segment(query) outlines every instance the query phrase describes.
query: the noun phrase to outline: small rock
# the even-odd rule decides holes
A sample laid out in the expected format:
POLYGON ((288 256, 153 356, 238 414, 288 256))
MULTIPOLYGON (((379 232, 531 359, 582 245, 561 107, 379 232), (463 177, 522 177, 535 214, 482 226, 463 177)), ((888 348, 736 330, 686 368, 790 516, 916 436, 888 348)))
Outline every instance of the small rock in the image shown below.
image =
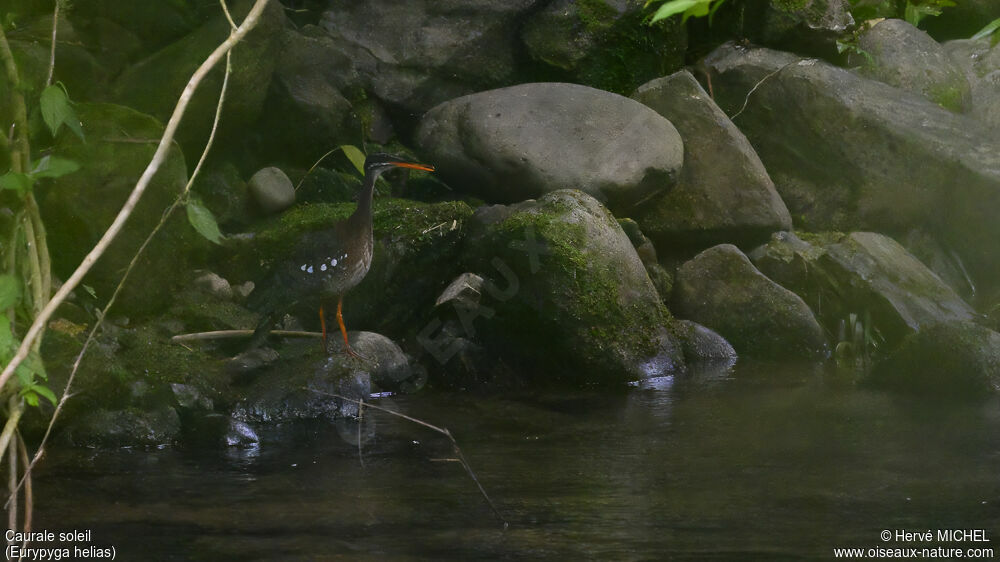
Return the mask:
POLYGON ((194 287, 209 294, 217 299, 227 301, 231 301, 234 293, 233 289, 228 281, 217 274, 212 272, 202 272, 194 281, 194 287))
POLYGON ((732 366, 737 360, 738 356, 732 345, 721 336, 710 329, 695 322, 687 320, 679 320, 673 325, 681 343, 686 363, 690 366, 696 366, 696 364, 704 364, 732 366))
POLYGON ((278 353, 274 350, 270 348, 256 348, 244 352, 230 359, 226 363, 226 370, 231 374, 235 375, 251 373, 273 364, 279 357, 278 353))
POLYGON ((458 305, 459 304, 467 306, 478 304, 481 298, 482 287, 484 282, 483 278, 473 273, 466 272, 459 276, 449 284, 437 299, 435 305, 437 307, 450 303, 458 305))
POLYGON ((254 174, 248 183, 249 192, 260 208, 266 214, 275 214, 293 205, 295 201, 295 191, 291 181, 283 171, 275 167, 268 167, 260 170, 254 174))
POLYGON ((252 447, 259 444, 260 438, 251 426, 244 422, 231 418, 229 422, 229 427, 224 437, 224 441, 227 446, 234 447, 252 447))
POLYGON ((213 401, 194 386, 185 384, 175 383, 171 383, 170 386, 178 403, 182 408, 193 409, 212 410, 213 406, 213 401))

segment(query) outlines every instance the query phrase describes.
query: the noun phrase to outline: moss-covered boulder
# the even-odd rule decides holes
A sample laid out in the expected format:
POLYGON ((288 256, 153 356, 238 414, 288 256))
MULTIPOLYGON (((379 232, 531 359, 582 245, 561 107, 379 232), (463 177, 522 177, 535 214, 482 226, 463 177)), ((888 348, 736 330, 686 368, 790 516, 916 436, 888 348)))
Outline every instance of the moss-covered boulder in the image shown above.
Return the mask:
MULTIPOLYGON (((613 216, 593 198, 577 190, 563 190, 514 205, 481 207, 477 211, 461 258, 466 270, 485 278, 483 297, 474 317, 466 318, 477 339, 499 363, 514 366, 533 385, 569 384, 574 385, 599 384, 621 385, 626 382, 678 372, 683 368, 682 351, 666 327, 671 321, 630 242, 613 216)), ((423 333, 425 347, 435 350, 437 334, 423 333)))
POLYGON ((646 234, 662 249, 701 248, 724 242, 746 247, 765 241, 773 231, 791 228, 791 217, 760 160, 745 137, 714 102, 688 71, 682 71, 641 85, 632 96, 669 120, 677 129, 683 139, 684 165, 676 186, 666 194, 646 201, 632 212, 646 234))
MULTIPOLYGON (((128 68, 115 80, 113 100, 153 115, 165 122, 169 119, 183 90, 194 72, 213 50, 229 36, 230 26, 223 14, 215 13, 207 22, 194 31, 128 68)), ((276 46, 285 20, 280 2, 270 2, 257 25, 233 51, 232 70, 219 132, 222 137, 238 134, 257 121, 266 96, 275 62, 276 46)), ((208 138, 215 114, 225 66, 221 64, 201 82, 185 113, 184 124, 178 131, 177 140, 188 152, 200 154, 208 138)), ((230 8, 234 18, 243 19, 253 4, 250 0, 240 0, 230 8)))
MULTIPOLYGON (((164 127, 154 118, 117 104, 81 104, 76 107, 86 133, 85 143, 74 135, 61 135, 55 150, 59 156, 73 160, 81 166, 79 170, 39 186, 39 203, 47 229, 54 272, 63 279, 67 278, 97 242, 116 217, 154 153, 164 127)), ((182 213, 176 213, 144 253, 118 299, 121 313, 133 316, 160 310, 169 303, 171 293, 180 281, 194 254, 205 250, 208 244, 191 229, 182 213)), ((112 294, 126 268, 145 238, 160 221, 164 211, 184 188, 188 177, 184 157, 178 147, 172 147, 122 231, 83 281, 94 289, 99 300, 106 301, 112 294)))
POLYGON ((660 75, 665 71, 683 66, 687 39, 686 28, 678 18, 671 18, 652 26, 644 25, 647 14, 642 2, 613 0, 559 0, 549 3, 525 20, 520 36, 531 58, 544 65, 543 74, 563 76, 566 80, 625 95, 637 85, 660 75))
POLYGON ((815 56, 834 56, 837 51, 836 43, 855 22, 850 12, 852 6, 848 0, 774 0, 766 2, 753 2, 739 8, 736 33, 757 43, 785 50, 805 53, 815 56))
POLYGON ((876 365, 867 381, 870 385, 905 394, 917 395, 932 399, 975 399, 995 395, 1000 391, 1000 334, 989 329, 970 322, 952 322, 931 326, 907 337, 896 351, 886 360, 876 365))
POLYGON ((713 330, 726 339, 741 355, 772 360, 824 358, 828 352, 826 337, 811 310, 801 298, 769 279, 754 267, 748 258, 733 245, 725 244, 707 249, 685 264, 678 271, 670 309, 680 317, 692 320, 713 330))
POLYGON ((869 320, 871 333, 880 335, 891 347, 897 344, 903 337, 938 323, 971 320, 976 314, 950 287, 890 237, 870 232, 855 232, 848 234, 830 233, 802 238, 790 233, 777 233, 768 244, 754 250, 750 255, 755 265, 770 278, 799 295, 820 315, 821 320, 831 334, 838 334, 840 325, 852 314, 869 320))
POLYGON ((624 210, 672 187, 677 180, 683 161, 683 141, 672 124, 653 110, 633 100, 609 92, 567 83, 529 83, 465 96, 440 104, 425 114, 417 134, 417 142, 428 161, 434 162, 441 177, 457 190, 474 194, 492 202, 515 202, 560 189, 581 189, 614 209, 624 210))
POLYGON ((889 84, 924 96, 946 109, 958 112, 966 111, 970 104, 970 85, 961 68, 956 65, 944 49, 925 32, 902 20, 896 19, 886 19, 874 25, 860 36, 859 46, 872 60, 858 54, 856 61, 865 75, 889 84))

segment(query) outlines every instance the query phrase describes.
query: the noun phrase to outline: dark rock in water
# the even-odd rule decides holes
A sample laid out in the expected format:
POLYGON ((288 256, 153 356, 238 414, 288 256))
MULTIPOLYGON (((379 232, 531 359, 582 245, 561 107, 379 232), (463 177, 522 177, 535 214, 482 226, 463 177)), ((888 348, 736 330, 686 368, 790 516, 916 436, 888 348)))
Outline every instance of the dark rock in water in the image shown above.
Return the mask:
MULTIPOLYGON (((215 12, 209 21, 189 34, 130 67, 117 78, 114 89, 114 100, 155 116, 164 122, 168 120, 181 93, 197 67, 230 33, 229 23, 221 13, 215 12)), ((225 106, 219 132, 220 138, 235 135, 257 122, 268 90, 275 62, 276 48, 285 19, 280 2, 271 2, 265 9, 258 24, 233 51, 233 72, 229 80, 225 106)), ((189 153, 199 154, 208 138, 216 110, 224 73, 216 71, 206 76, 193 97, 185 113, 184 126, 178 130, 177 140, 189 153)), ((234 2, 230 9, 237 22, 246 16, 252 4, 250 0, 234 2)))
POLYGON ((787 54, 761 49, 742 50, 727 44, 706 59, 720 106, 732 114, 746 107, 735 121, 748 137, 767 168, 781 196, 800 226, 812 230, 871 230, 900 235, 917 226, 936 232, 943 243, 957 251, 977 286, 996 286, 1000 280, 1000 256, 993 241, 1000 236, 1000 153, 986 148, 1000 144, 998 132, 972 119, 952 113, 919 96, 814 60, 800 60, 787 54))
POLYGON ((181 428, 180 419, 173 408, 165 407, 152 411, 130 408, 122 410, 112 410, 98 409, 77 419, 64 433, 64 437, 74 446, 107 448, 155 446, 172 444, 179 433, 181 428))
POLYGON ((541 1, 537 0, 513 0, 506 2, 483 2, 479 0, 418 0, 407 2, 331 2, 328 10, 321 16, 320 24, 355 64, 364 81, 377 98, 390 105, 417 114, 445 100, 484 88, 494 87, 511 82, 515 71, 515 45, 511 38, 516 36, 517 19, 541 1))
POLYGON ((227 430, 223 438, 226 445, 233 447, 252 447, 260 443, 260 438, 252 427, 246 423, 235 419, 230 418, 227 430))
POLYGON ((642 25, 647 14, 640 3, 617 0, 557 0, 549 3, 525 20, 520 36, 530 57, 556 72, 571 77, 568 81, 624 94, 638 84, 662 74, 664 68, 677 68, 683 66, 687 37, 686 29, 679 17, 665 20, 654 26, 642 25))
POLYGON ((171 383, 170 387, 177 401, 178 405, 182 408, 204 410, 212 410, 213 406, 213 402, 211 398, 202 393, 201 390, 191 385, 176 383, 171 383))
POLYGON ((891 238, 877 233, 855 232, 848 235, 830 234, 809 237, 807 242, 790 233, 779 233, 766 245, 750 253, 754 263, 770 278, 799 295, 818 312, 830 333, 838 334, 838 326, 851 314, 870 318, 872 333, 880 334, 890 346, 894 346, 905 336, 937 323, 971 320, 975 312, 944 282, 891 238))
POLYGON ((742 355, 774 360, 787 359, 817 359, 825 357, 828 352, 826 339, 812 312, 801 298, 764 276, 736 246, 723 244, 704 251, 678 269, 671 309, 680 317, 692 320, 717 332, 728 341, 742 355))
MULTIPOLYGON (((58 277, 67 278, 101 237, 117 215, 155 151, 156 143, 136 143, 133 139, 159 139, 164 129, 155 119, 125 107, 108 104, 81 104, 75 106, 86 132, 86 143, 72 135, 61 135, 56 147, 57 153, 80 164, 80 169, 49 184, 40 183, 38 187, 39 202, 48 232, 49 246, 59 250, 52 252, 53 268, 58 277)), ((118 298, 118 305, 134 316, 159 310, 168 303, 175 288, 182 280, 195 254, 205 251, 209 243, 196 234, 181 213, 176 213, 148 248, 118 298)), ((183 156, 178 149, 172 148, 123 230, 83 281, 93 287, 100 301, 108 300, 140 245, 187 182, 187 173, 183 156)))
MULTIPOLYGON (((423 386, 423 372, 412 367, 408 357, 397 344, 385 336, 371 332, 348 332, 351 348, 361 356, 371 361, 368 372, 372 385, 382 390, 412 392, 423 386)), ((343 353, 343 343, 340 334, 330 334, 328 342, 328 353, 332 356, 343 353)))
POLYGON ((344 95, 358 88, 358 77, 352 61, 320 29, 310 26, 303 32, 287 29, 281 31, 281 46, 274 72, 274 78, 264 106, 262 129, 268 131, 264 140, 273 152, 285 155, 298 165, 309 166, 329 150, 341 144, 356 142, 361 123, 352 104, 344 95))
POLYGON ((633 215, 646 234, 663 248, 704 247, 726 241, 745 246, 765 241, 773 231, 791 228, 791 218, 784 203, 778 195, 771 180, 750 143, 686 70, 639 86, 633 97, 669 120, 677 129, 684 141, 684 166, 676 187, 668 193, 643 203, 633 215))
POLYGON ((1000 393, 1000 334, 989 329, 970 322, 952 322, 939 324, 923 329, 905 339, 897 350, 885 361, 876 365, 868 381, 871 385, 907 394, 914 394, 933 399, 972 398, 981 398, 1000 393))
POLYGON ((274 167, 267 167, 256 172, 251 178, 248 183, 249 192, 259 208, 266 214, 274 214, 284 210, 295 203, 295 189, 288 177, 281 169, 274 167))
POLYGON ((677 320, 674 325, 674 331, 681 343, 686 363, 690 367, 695 367, 701 365, 719 365, 732 366, 737 360, 738 356, 733 346, 717 333, 695 322, 687 320, 677 320))
POLYGON ((440 175, 455 189, 475 194, 493 202, 515 202, 560 189, 581 189, 616 209, 624 210, 673 187, 683 162, 683 142, 670 122, 642 104, 615 94, 577 85, 560 83, 531 83, 474 94, 446 102, 430 110, 424 117, 417 135, 417 142, 429 161, 434 162, 440 175))
MULTIPOLYGON (((270 423, 292 420, 322 418, 333 420, 341 417, 357 415, 358 404, 332 396, 337 395, 356 400, 367 399, 371 393, 371 375, 376 367, 370 363, 342 354, 330 355, 316 359, 315 353, 302 353, 303 345, 315 350, 316 342, 310 341, 297 344, 299 354, 284 354, 281 364, 256 378, 245 391, 245 397, 236 404, 231 415, 237 421, 270 423)), ((385 358, 378 355, 371 358, 376 365, 385 358)))
MULTIPOLYGON (((478 208, 461 260, 469 270, 486 279, 482 301, 474 316, 465 318, 467 324, 474 327, 474 333, 461 336, 478 342, 500 362, 517 367, 531 384, 616 384, 674 373, 684 368, 680 348, 666 329, 670 319, 631 244, 613 216, 593 198, 576 190, 563 190, 514 205, 478 208)), ((442 324, 439 319, 418 336, 429 353, 444 365, 455 355, 437 339, 442 324)))
POLYGON ((883 82, 923 96, 947 109, 958 112, 966 111, 970 103, 970 85, 961 69, 957 67, 945 50, 925 32, 902 20, 896 19, 886 19, 876 24, 860 36, 859 45, 871 58, 870 62, 863 55, 852 55, 852 62, 860 66, 862 74, 883 82))

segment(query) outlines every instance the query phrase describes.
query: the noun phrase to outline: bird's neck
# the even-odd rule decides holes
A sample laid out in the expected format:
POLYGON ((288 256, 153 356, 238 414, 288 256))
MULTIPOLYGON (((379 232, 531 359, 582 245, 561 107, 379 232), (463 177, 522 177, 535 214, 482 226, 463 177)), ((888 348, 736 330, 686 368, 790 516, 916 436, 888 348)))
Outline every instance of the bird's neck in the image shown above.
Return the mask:
POLYGON ((370 172, 366 174, 363 187, 358 197, 358 204, 353 216, 357 218, 370 218, 372 214, 373 194, 375 182, 378 175, 370 172))

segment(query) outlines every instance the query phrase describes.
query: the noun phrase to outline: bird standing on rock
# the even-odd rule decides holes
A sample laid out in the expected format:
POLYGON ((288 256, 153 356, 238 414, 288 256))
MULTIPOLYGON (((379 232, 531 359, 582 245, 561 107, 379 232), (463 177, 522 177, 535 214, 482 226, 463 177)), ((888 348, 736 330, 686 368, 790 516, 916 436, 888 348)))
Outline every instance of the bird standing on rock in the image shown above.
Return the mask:
POLYGON ((383 172, 397 167, 427 171, 435 171, 433 166, 411 162, 403 158, 383 153, 368 155, 364 164, 364 183, 358 198, 357 208, 351 216, 335 223, 329 228, 307 234, 294 247, 288 259, 274 267, 269 279, 251 294, 248 301, 249 308, 262 312, 262 317, 253 335, 251 346, 257 346, 266 338, 281 313, 296 303, 307 301, 318 301, 325 350, 327 335, 323 302, 337 297, 337 321, 344 340, 345 349, 348 354, 360 358, 350 347, 342 313, 344 294, 361 282, 368 272, 371 264, 374 244, 372 222, 372 206, 374 183, 383 172))

